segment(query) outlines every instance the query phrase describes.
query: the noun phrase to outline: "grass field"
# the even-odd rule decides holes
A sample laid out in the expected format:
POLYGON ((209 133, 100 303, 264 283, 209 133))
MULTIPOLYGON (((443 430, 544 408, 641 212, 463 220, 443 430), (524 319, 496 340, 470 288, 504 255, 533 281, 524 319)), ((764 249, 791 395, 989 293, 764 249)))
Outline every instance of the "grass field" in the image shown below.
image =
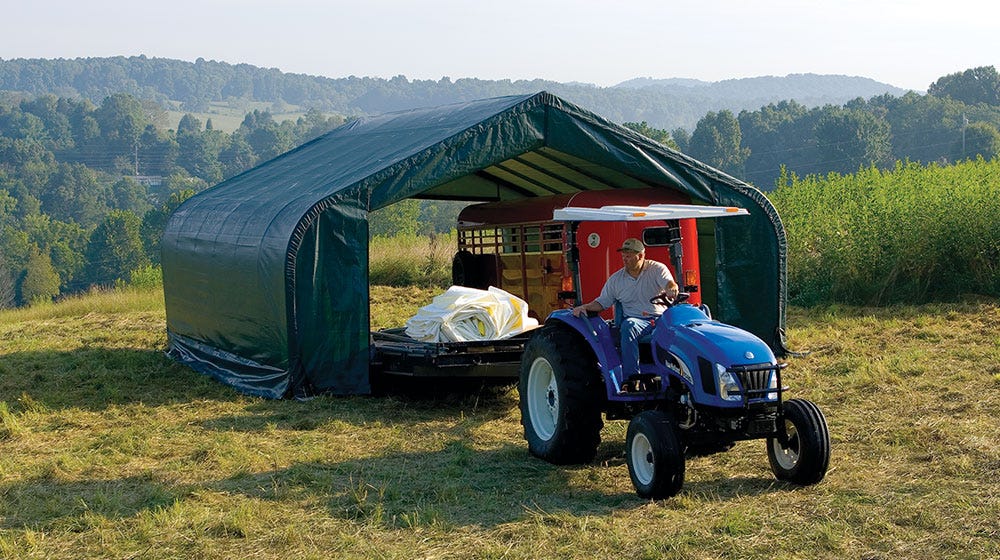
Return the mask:
POLYGON ((180 120, 185 114, 190 113, 204 125, 208 119, 212 120, 213 129, 222 131, 230 134, 239 128, 248 113, 254 110, 266 111, 271 114, 276 123, 280 123, 287 120, 295 120, 306 114, 306 109, 292 105, 285 105, 278 110, 273 103, 242 101, 235 103, 214 102, 210 104, 207 112, 194 112, 177 109, 167 111, 167 117, 166 128, 176 130, 180 120))
MULTIPOLYGON (((993 300, 916 307, 792 309, 788 322, 791 346, 812 353, 793 359, 785 377, 795 396, 813 399, 826 411, 832 437, 832 463, 824 482, 801 489, 773 481, 762 442, 743 442, 727 453, 689 460, 685 488, 675 499, 649 503, 634 496, 623 459, 625 422, 607 422, 596 462, 567 468, 530 458, 521 437, 515 389, 446 387, 379 397, 317 398, 306 402, 262 400, 245 396, 166 359, 162 294, 155 291, 91 295, 54 305, 0 312, 0 558, 402 558, 857 558, 1000 558, 1000 443, 1000 304, 993 300)), ((436 290, 375 288, 372 295, 376 328, 398 324, 430 299, 436 290)))

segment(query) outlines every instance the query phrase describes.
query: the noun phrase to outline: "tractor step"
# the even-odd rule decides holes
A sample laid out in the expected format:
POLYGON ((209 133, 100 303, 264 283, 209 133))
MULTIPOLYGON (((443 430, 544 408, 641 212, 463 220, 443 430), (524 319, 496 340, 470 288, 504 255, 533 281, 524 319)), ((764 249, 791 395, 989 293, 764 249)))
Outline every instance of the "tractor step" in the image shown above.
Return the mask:
POLYGON ((621 388, 618 392, 619 395, 632 394, 655 394, 660 390, 662 382, 660 375, 639 373, 631 376, 621 384, 621 388))

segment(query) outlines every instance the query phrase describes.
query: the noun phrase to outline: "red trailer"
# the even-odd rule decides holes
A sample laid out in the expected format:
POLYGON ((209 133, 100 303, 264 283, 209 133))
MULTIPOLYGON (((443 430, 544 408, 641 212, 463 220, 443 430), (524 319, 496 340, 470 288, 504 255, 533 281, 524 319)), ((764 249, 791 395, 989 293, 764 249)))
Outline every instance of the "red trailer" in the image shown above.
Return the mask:
MULTIPOLYGON (((641 238, 646 246, 646 257, 667 264, 682 290, 691 293, 691 302, 697 305, 703 302, 702 273, 699 255, 699 236, 695 219, 616 222, 583 221, 575 232, 570 232, 566 222, 553 220, 554 210, 567 207, 598 208, 611 205, 690 204, 690 200, 677 193, 660 189, 619 189, 604 191, 586 191, 571 195, 471 205, 458 215, 458 251, 453 260, 453 284, 484 289, 491 284, 528 301, 532 316, 542 321, 553 311, 574 303, 577 280, 583 304, 598 296, 606 279, 623 265, 617 250, 627 237, 641 238), (571 270, 565 256, 569 250, 578 251, 579 271, 571 270), (678 237, 682 239, 679 248, 671 242, 678 237)), ((605 310, 606 319, 611 319, 611 310, 605 310)))

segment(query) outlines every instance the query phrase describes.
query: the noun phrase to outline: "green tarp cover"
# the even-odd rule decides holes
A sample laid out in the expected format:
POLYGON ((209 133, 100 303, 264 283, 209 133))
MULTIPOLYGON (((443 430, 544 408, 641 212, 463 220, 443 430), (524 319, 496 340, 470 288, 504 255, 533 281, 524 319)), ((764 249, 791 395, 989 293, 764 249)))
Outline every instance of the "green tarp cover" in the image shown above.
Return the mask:
POLYGON ((186 200, 172 216, 161 241, 169 353, 175 359, 250 394, 273 398, 319 393, 358 394, 369 393, 368 213, 409 197, 473 200, 502 200, 596 189, 653 187, 679 190, 696 202, 747 207, 751 217, 716 221, 717 318, 752 331, 782 353, 786 287, 784 232, 774 208, 757 189, 560 99, 544 92, 388 114, 354 121, 186 200))

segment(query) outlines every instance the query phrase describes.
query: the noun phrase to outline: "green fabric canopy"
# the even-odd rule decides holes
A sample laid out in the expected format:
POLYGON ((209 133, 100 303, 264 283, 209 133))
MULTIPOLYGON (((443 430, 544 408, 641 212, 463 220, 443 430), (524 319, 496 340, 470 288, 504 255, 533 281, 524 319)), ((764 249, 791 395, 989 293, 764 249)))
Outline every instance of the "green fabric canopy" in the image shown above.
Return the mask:
POLYGON ((685 193, 693 202, 747 207, 750 217, 716 221, 716 317, 754 332, 779 352, 784 352, 786 247, 783 228, 774 208, 759 190, 547 93, 541 92, 389 114, 356 120, 188 199, 171 217, 161 243, 169 352, 175 359, 250 394, 273 398, 317 393, 360 394, 369 392, 369 358, 368 213, 410 197, 487 201, 535 197, 612 188, 665 188, 685 193))

